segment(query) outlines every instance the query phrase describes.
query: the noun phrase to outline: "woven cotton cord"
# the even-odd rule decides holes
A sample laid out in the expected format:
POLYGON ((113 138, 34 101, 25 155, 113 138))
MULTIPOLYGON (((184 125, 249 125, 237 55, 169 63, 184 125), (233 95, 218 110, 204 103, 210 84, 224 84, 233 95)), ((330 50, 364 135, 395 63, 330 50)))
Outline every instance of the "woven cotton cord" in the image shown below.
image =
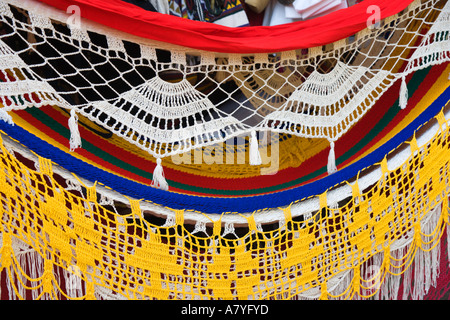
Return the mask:
POLYGON ((169 190, 169 186, 165 178, 164 172, 163 170, 161 157, 156 159, 157 164, 155 168, 153 173, 152 186, 156 187, 163 190, 167 191, 169 190))
MULTIPOLYGON (((218 64, 214 53, 195 52, 192 56, 200 57, 200 65, 186 66, 188 49, 182 48, 173 49, 165 45, 150 43, 140 44, 141 55, 138 59, 127 55, 123 40, 138 41, 130 36, 83 22, 83 29, 71 28, 71 36, 62 38, 59 31, 55 31, 50 19, 64 23, 68 18, 42 7, 30 0, 21 1, 3 0, 0 18, 5 24, 17 27, 15 31, 0 37, 0 52, 3 57, 0 70, 21 70, 24 75, 32 75, 24 81, 14 81, 15 91, 13 96, 33 93, 37 89, 48 97, 42 100, 70 109, 59 95, 66 92, 48 85, 49 79, 42 79, 32 72, 33 65, 25 63, 18 54, 9 48, 3 41, 22 32, 28 32, 32 35, 40 35, 43 39, 37 44, 30 41, 26 49, 39 55, 48 62, 54 58, 39 51, 40 43, 53 43, 46 40, 57 37, 73 49, 74 53, 85 50, 78 46, 78 42, 86 42, 89 46, 88 50, 93 50, 115 71, 109 60, 113 58, 123 61, 129 74, 141 68, 148 68, 155 72, 166 70, 170 63, 159 62, 155 50, 161 48, 170 52, 171 60, 170 67, 179 70, 184 80, 176 84, 164 81, 157 76, 151 79, 139 73, 135 75, 142 81, 135 85, 126 81, 129 89, 118 90, 110 85, 112 96, 108 100, 95 98, 88 103, 94 107, 89 119, 100 125, 107 125, 113 114, 105 120, 98 116, 106 111, 111 112, 109 105, 115 106, 123 99, 139 109, 139 114, 156 114, 168 124, 174 115, 183 114, 187 117, 203 111, 214 120, 201 120, 215 129, 214 133, 231 131, 227 137, 244 132, 233 127, 246 127, 237 115, 238 111, 260 116, 264 106, 275 107, 273 112, 263 115, 261 122, 252 124, 253 128, 268 129, 277 129, 271 123, 279 122, 290 128, 303 128, 292 133, 301 136, 319 138, 330 138, 325 132, 336 130, 337 135, 332 135, 335 141, 372 106, 376 99, 371 99, 370 103, 364 104, 366 96, 372 97, 374 92, 384 91, 392 84, 388 76, 394 77, 394 70, 385 65, 368 68, 365 63, 348 64, 343 62, 341 51, 352 53, 358 43, 350 44, 343 40, 335 47, 333 57, 338 61, 331 70, 321 70, 321 65, 297 55, 295 51, 281 52, 280 62, 286 67, 284 73, 270 64, 267 54, 255 55, 255 60, 249 65, 243 64, 242 54, 230 55, 225 65, 218 64), (185 78, 194 71, 203 69, 217 72, 222 71, 232 74, 223 81, 233 80, 248 97, 245 101, 234 100, 228 92, 226 98, 236 105, 236 113, 222 115, 211 101, 210 93, 201 93, 198 85, 191 85, 185 78), (29 10, 30 22, 14 25, 9 20, 14 17, 10 10, 11 5, 29 10), (312 114, 314 110, 329 105, 337 106, 341 101, 345 101, 350 97, 354 97, 343 109, 334 113, 328 107, 325 115, 312 114), (106 36, 108 50, 89 40, 87 29, 106 36), (253 88, 249 80, 241 79, 243 72, 250 70, 251 79, 261 84, 253 88), (291 94, 285 109, 275 108, 291 94), (288 71, 298 65, 301 77, 288 71), (302 73, 308 66, 316 69, 312 74, 302 73), (262 90, 268 93, 262 101, 257 93, 262 90), (256 65, 261 63, 265 66, 256 72, 252 71, 256 65), (286 97, 273 104, 269 99, 286 97), (155 62, 156 67, 149 67, 148 60, 155 62), (254 102, 254 108, 248 108, 246 104, 254 102), (221 115, 217 120, 211 115, 217 113, 221 115), (294 110, 289 109, 292 103, 298 107, 294 110), (39 33, 41 29, 52 32, 39 33), (288 121, 296 126, 287 126, 288 121), (329 130, 321 125, 329 125, 329 130), (36 87, 39 82, 43 87, 36 87)), ((136 132, 155 142, 182 145, 185 134, 192 128, 188 126, 175 130, 167 127, 149 128, 141 116, 135 116, 124 109, 120 109, 121 114, 115 114, 116 125, 127 125, 136 132)), ((416 51, 419 58, 427 50, 426 60, 420 67, 445 61, 448 57, 439 53, 448 51, 448 40, 446 27, 448 23, 448 2, 441 11, 442 15, 433 26, 432 34, 440 35, 423 42, 416 51)), ((434 5, 436 1, 429 0, 410 9, 410 13, 393 18, 378 31, 374 32, 367 30, 356 35, 356 39, 369 38, 373 41, 380 41, 380 48, 386 47, 382 52, 388 52, 398 44, 392 39, 381 39, 381 32, 389 29, 401 30, 401 20, 414 19, 420 26, 426 22, 419 14, 420 9, 434 5)), ((73 116, 71 151, 82 145, 75 125, 77 117, 73 116)), ((405 74, 399 75, 402 79, 401 107, 406 107, 408 97, 405 74)), ((256 165, 260 163, 256 144, 250 143, 250 165, 256 165)), ((310 49, 309 57, 317 56, 321 60, 327 58, 321 47, 310 49)), ((207 131, 208 139, 198 142, 199 147, 217 142, 217 136, 207 131)), ((90 83, 86 88, 74 86, 71 94, 79 94, 87 88, 96 90, 96 83, 90 83)), ((70 63, 69 54, 62 52, 59 58, 64 63, 70 63)), ((68 70, 60 69, 57 79, 66 79, 68 70)), ((222 81, 205 74, 208 80, 220 86, 222 81)), ((11 122, 7 114, 0 110, 0 119, 11 122)), ((77 112, 88 117, 88 108, 80 108, 77 112)), ((383 57, 383 53, 373 52, 369 58, 383 57)), ((128 140, 127 135, 118 130, 114 133, 128 140)), ((330 151, 330 172, 335 172, 330 151)), ((132 142, 143 149, 147 149, 147 144, 132 142)), ((107 84, 109 80, 108 74, 100 75, 107 84)), ((84 71, 90 70, 95 71, 95 66, 90 64, 84 71)), ((401 54, 397 60, 410 61, 401 54)), ((181 153, 188 150, 181 148, 173 152, 181 153)), ((355 51, 365 53, 362 45, 355 51)), ((411 42, 407 49, 416 49, 411 42)), ((25 106, 19 105, 14 109, 20 109, 25 106)), ((416 29, 407 31, 416 33, 416 29)), ((9 86, 4 86, 6 93, 9 86)), ((251 142, 258 139, 250 138, 251 142)))

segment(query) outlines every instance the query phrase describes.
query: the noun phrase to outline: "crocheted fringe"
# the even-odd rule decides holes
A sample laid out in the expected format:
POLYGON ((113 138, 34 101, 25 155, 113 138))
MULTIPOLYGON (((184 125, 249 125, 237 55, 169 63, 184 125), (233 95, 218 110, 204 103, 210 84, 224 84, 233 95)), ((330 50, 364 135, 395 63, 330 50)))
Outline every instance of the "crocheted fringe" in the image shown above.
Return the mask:
POLYGON ((0 108, 0 120, 4 121, 11 125, 15 125, 14 124, 13 120, 10 114, 4 109, 6 108, 0 108))
POLYGON ((335 153, 334 149, 335 145, 333 141, 331 142, 330 143, 330 149, 328 159, 327 169, 329 175, 337 171, 336 163, 335 158, 335 153))
POLYGON ((258 140, 256 136, 256 132, 255 131, 251 131, 250 147, 249 154, 249 159, 250 165, 261 165, 262 162, 259 150, 258 140))
POLYGON ((16 263, 23 270, 27 270, 27 274, 18 273, 14 272, 15 267, 11 265, 6 268, 10 276, 6 277, 4 288, 8 294, 9 300, 17 300, 26 297, 28 291, 29 297, 33 300, 54 300, 55 295, 51 294, 53 290, 59 300, 65 297, 76 298, 81 298, 85 296, 84 292, 86 284, 82 282, 81 275, 81 270, 77 267, 71 267, 67 270, 62 269, 57 271, 61 282, 65 284, 66 291, 64 297, 56 284, 52 282, 51 278, 53 277, 52 272, 48 272, 52 264, 47 261, 36 251, 32 249, 26 249, 25 245, 16 240, 12 244, 16 250, 8 254, 14 254, 16 263), (23 285, 27 282, 27 278, 36 279, 42 278, 43 286, 36 286, 33 290, 23 285))
POLYGON ((158 188, 166 191, 169 190, 169 186, 165 178, 163 169, 160 158, 157 158, 157 165, 154 170, 153 175, 152 186, 154 186, 158 188))
POLYGON ((71 135, 70 140, 70 151, 74 151, 75 149, 80 148, 82 144, 78 126, 78 117, 75 111, 75 109, 71 109, 70 113, 71 115, 68 121, 68 123, 71 135))
MULTIPOLYGON (((379 252, 371 258, 341 277, 329 281, 321 286, 319 299, 327 299, 326 291, 335 296, 340 296, 336 299, 345 299, 362 300, 373 295, 374 300, 396 300, 403 299, 422 300, 428 292, 431 287, 436 287, 441 265, 440 243, 434 244, 422 241, 422 234, 431 235, 441 222, 441 205, 438 205, 427 219, 415 225, 411 243, 400 248, 391 251, 388 247, 383 252, 379 252), (403 287, 402 293, 400 289, 401 283, 403 287)), ((444 199, 442 206, 444 216, 448 215, 448 199, 444 199)))
MULTIPOLYGON (((444 218, 444 220, 446 224, 447 244, 447 252, 450 252, 450 225, 449 221, 450 215, 450 200, 448 196, 446 196, 442 203, 442 214, 444 218)), ((450 262, 449 260, 449 264, 450 266, 450 262)))
MULTIPOLYGON (((403 293, 397 298, 417 300, 422 300, 431 287, 436 287, 439 274, 440 262, 440 241, 433 246, 433 241, 429 242, 422 239, 422 235, 431 235, 440 223, 442 209, 441 205, 437 205, 433 210, 427 220, 416 223, 414 229, 413 242, 399 250, 399 256, 407 257, 409 252, 416 252, 414 256, 414 260, 410 266, 405 269, 402 280, 403 286, 403 293)), ((397 265, 402 260, 398 257, 394 257, 397 265)))
POLYGON ((405 109, 407 105, 408 99, 408 90, 406 82, 405 76, 403 76, 402 79, 400 91, 399 100, 399 104, 401 108, 401 109, 405 109))

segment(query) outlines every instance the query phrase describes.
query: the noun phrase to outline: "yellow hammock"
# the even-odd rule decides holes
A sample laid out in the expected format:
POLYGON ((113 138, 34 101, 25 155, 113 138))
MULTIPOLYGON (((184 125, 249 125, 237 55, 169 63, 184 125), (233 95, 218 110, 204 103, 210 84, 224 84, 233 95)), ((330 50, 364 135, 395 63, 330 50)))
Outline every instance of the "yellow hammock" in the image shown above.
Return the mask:
MULTIPOLYGON (((364 48, 352 63, 365 60, 358 66, 335 61, 332 72, 347 90, 342 96, 338 89, 314 96, 308 89, 321 87, 320 82, 330 79, 317 69, 306 77, 308 59, 328 54, 326 48, 309 48, 307 56, 296 56, 294 51, 281 53, 278 61, 288 62, 286 68, 270 81, 262 81, 266 72, 255 72, 245 63, 246 57, 229 55, 225 67, 220 60, 224 57, 197 52, 202 64, 213 67, 218 84, 225 78, 240 85, 255 117, 263 118, 258 126, 238 121, 229 112, 178 131, 150 129, 131 118, 121 101, 137 103, 144 93, 152 104, 151 111, 163 117, 175 111, 163 109, 165 98, 180 112, 192 111, 185 106, 214 114, 217 107, 185 79, 173 86, 155 77, 108 101, 92 101, 88 109, 74 101, 71 106, 62 93, 51 86, 51 79, 38 81, 32 76, 34 71, 20 59, 19 54, 0 41, 0 55, 12 58, 0 61, 3 79, 0 88, 2 99, 0 140, 0 271, 2 286, 1 297, 7 299, 238 299, 242 300, 279 299, 396 299, 400 296, 421 299, 435 283, 439 273, 439 257, 441 240, 449 224, 450 155, 448 91, 450 67, 446 68, 417 105, 387 136, 362 154, 360 158, 386 143, 439 101, 438 110, 405 141, 391 150, 384 158, 325 191, 275 207, 267 207, 263 199, 259 210, 210 213, 197 209, 182 209, 150 199, 134 198, 96 180, 91 181, 67 169, 55 159, 46 158, 33 151, 25 136, 13 135, 14 125, 28 130, 27 124, 14 111, 51 104, 70 110, 71 149, 81 147, 77 129, 77 111, 99 125, 109 123, 100 116, 101 112, 127 125, 115 131, 118 136, 157 158, 200 147, 210 147, 220 126, 234 130, 229 137, 264 129, 298 136, 328 139, 331 146, 362 117, 389 86, 426 66, 448 63, 448 33, 443 16, 423 14, 444 27, 435 34, 443 35, 441 41, 425 37, 430 43, 410 45, 416 37, 414 14, 418 14, 419 24, 427 22, 422 14, 421 5, 430 12, 429 4, 440 3, 439 11, 449 14, 446 1, 415 1, 402 15, 386 18, 383 31, 396 22, 400 31, 413 29, 412 34, 398 36, 387 52, 371 52, 370 46, 364 48), (275 99, 272 105, 254 94, 260 89, 275 99), (338 116, 342 121, 325 129, 317 123, 331 121, 338 116), (37 100, 14 103, 27 94, 40 96, 37 100), (280 85, 278 76, 292 83, 290 88, 280 85), (170 95, 167 88, 175 88, 184 94, 170 95), (331 97, 335 99, 330 107, 322 102, 331 97), (256 77, 256 84, 248 82, 249 73, 256 77), (375 73, 367 64, 381 68, 375 73), (401 66, 407 67, 405 73, 397 73, 401 66), (200 133, 192 133, 191 128, 201 128, 200 133), (210 134, 207 142, 198 137, 210 134), (135 137, 147 134, 141 141, 135 137), (308 125, 310 119, 317 127, 308 125), (376 56, 384 58, 374 62, 376 56)), ((0 4, 2 23, 17 26, 18 33, 28 31, 26 22, 15 21, 9 1, 3 0, 0 4)), ((30 32, 40 34, 37 25, 53 30, 49 20, 30 12, 30 32)), ((255 54, 248 65, 264 64, 278 66, 266 56, 255 54)), ((352 48, 352 43, 334 43, 335 55, 352 48)), ((119 52, 123 44, 110 36, 109 45, 119 52)), ((181 66, 187 52, 171 52, 181 66)), ((73 42, 86 36, 85 31, 73 30, 73 42)), ((358 35, 357 45, 363 47, 367 30, 358 35)), ((337 170, 330 159, 328 174, 332 174, 337 170)), ((144 47, 150 57, 156 53, 155 48, 144 47)), ((407 102, 404 95, 399 99, 403 108, 407 102)), ((30 40, 31 52, 36 43, 30 40)))

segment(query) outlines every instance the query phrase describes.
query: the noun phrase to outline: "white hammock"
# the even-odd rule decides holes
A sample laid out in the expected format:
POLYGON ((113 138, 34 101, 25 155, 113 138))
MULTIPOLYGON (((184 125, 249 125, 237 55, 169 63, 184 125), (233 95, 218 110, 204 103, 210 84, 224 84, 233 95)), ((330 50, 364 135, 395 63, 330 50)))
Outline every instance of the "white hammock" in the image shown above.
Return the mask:
POLYGON ((399 103, 403 109, 407 104, 406 76, 418 69, 450 60, 450 3, 436 0, 414 1, 407 9, 382 21, 378 28, 367 28, 353 37, 322 47, 268 54, 226 54, 195 50, 134 37, 82 20, 79 26, 68 23, 66 14, 32 0, 20 1, 0 0, 0 15, 5 31, 0 37, 0 70, 5 76, 6 82, 0 83, 0 99, 4 106, 0 111, 0 118, 11 121, 6 112, 29 107, 39 107, 44 104, 52 104, 71 110, 70 127, 72 131, 71 149, 80 147, 81 141, 77 127, 77 112, 159 158, 184 153, 191 150, 257 131, 273 131, 311 138, 324 138, 330 141, 329 173, 335 172, 333 144, 354 125, 399 78, 403 80, 399 103), (14 97, 27 94, 30 100, 15 104, 14 97), (25 19, 19 20, 13 12, 19 12, 25 19), (422 37, 419 32, 428 27, 429 31, 422 37))

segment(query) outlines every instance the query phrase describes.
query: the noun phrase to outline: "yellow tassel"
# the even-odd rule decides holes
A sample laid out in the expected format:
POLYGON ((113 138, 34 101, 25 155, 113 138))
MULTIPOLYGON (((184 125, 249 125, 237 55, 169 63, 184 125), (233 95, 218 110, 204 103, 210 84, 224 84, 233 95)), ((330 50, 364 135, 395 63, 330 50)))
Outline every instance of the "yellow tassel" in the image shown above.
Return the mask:
POLYGON ((95 293, 94 295, 95 291, 94 283, 90 281, 86 281, 86 300, 96 300, 95 293))
POLYGON ((327 287, 326 283, 322 283, 321 286, 321 296, 320 294, 319 300, 328 300, 328 296, 327 287))
POLYGON ((414 227, 415 235, 415 242, 417 247, 420 248, 422 247, 422 243, 421 228, 420 222, 417 222, 414 227))
POLYGON ((389 246, 388 248, 387 246, 384 250, 384 259, 383 263, 387 271, 388 269, 389 271, 390 265, 390 261, 391 255, 389 246))
POLYGON ((53 276, 53 262, 50 260, 45 260, 44 265, 43 284, 43 292, 46 293, 51 294, 53 290, 53 286, 52 282, 53 276))
POLYGON ((446 195, 442 202, 442 208, 441 213, 443 217, 444 222, 448 225, 449 223, 449 200, 447 195, 446 195))
POLYGON ((215 222, 214 220, 213 229, 213 235, 216 236, 220 236, 221 232, 221 228, 222 224, 221 220, 216 220, 215 222))
POLYGON ((355 266, 353 270, 354 270, 354 274, 353 278, 352 287, 355 294, 359 294, 360 288, 360 266, 355 266))
POLYGON ((0 273, 3 269, 7 269, 10 267, 12 260, 11 256, 12 252, 12 241, 10 236, 9 233, 3 233, 2 243, 2 247, 0 249, 0 254, 1 258, 0 265, 0 273))

